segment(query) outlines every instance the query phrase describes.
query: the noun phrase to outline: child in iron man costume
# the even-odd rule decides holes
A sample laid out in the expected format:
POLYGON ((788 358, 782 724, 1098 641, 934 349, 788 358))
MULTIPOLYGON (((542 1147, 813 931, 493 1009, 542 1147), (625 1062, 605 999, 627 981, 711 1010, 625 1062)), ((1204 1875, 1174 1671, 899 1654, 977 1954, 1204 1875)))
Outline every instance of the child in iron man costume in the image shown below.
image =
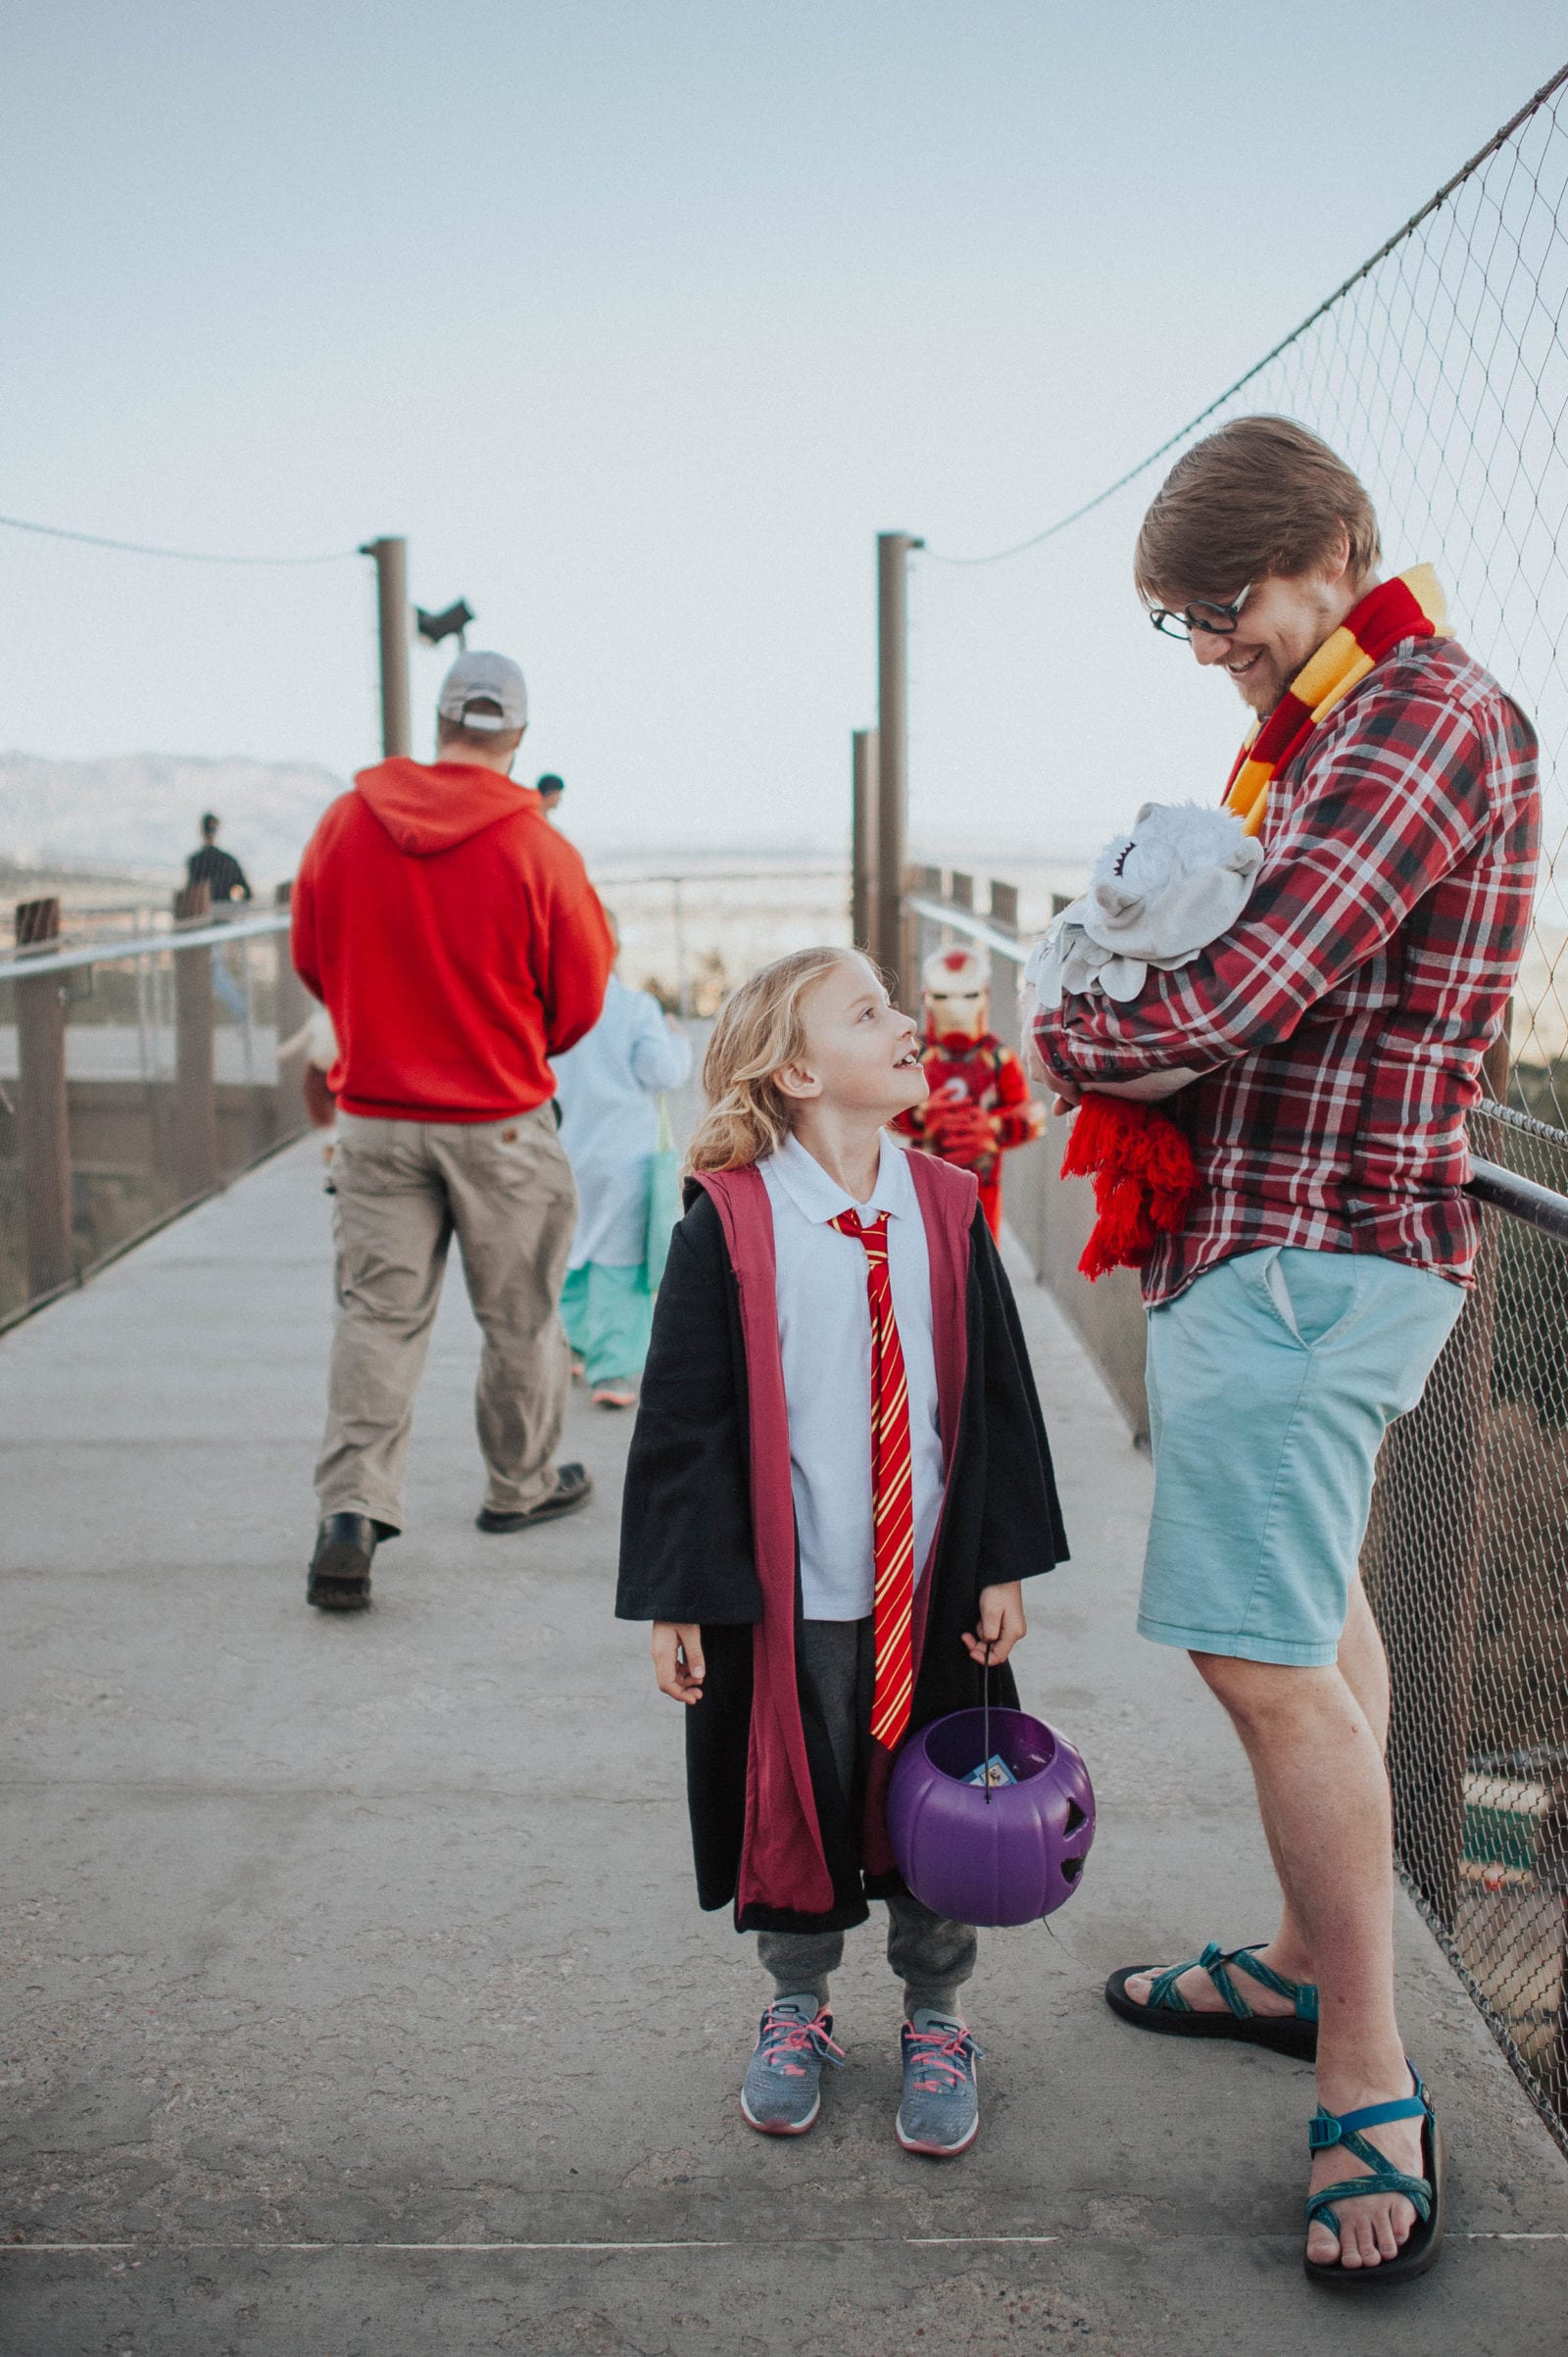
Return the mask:
POLYGON ((1003 1153, 1040 1138, 1045 1126, 1046 1107, 1032 1099, 1021 1058, 989 1030, 989 969, 979 952, 955 946, 933 952, 922 968, 923 1042, 920 1056, 930 1090, 926 1103, 899 1116, 895 1127, 922 1150, 974 1172, 979 1183, 981 1203, 993 1237, 1001 1233, 1003 1153))

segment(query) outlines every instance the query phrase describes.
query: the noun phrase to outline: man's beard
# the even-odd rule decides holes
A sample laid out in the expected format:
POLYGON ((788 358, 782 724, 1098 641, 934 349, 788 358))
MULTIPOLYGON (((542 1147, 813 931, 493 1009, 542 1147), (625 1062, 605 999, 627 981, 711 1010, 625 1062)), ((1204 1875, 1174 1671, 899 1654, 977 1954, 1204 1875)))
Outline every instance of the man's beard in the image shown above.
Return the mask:
POLYGON ((1298 670, 1286 671, 1278 660, 1265 649, 1261 658, 1262 668, 1252 673, 1247 680, 1233 679, 1233 683, 1247 708, 1254 713, 1260 725, 1268 718, 1289 690, 1298 670), (1263 693, 1257 702, 1245 691, 1255 684, 1263 693))

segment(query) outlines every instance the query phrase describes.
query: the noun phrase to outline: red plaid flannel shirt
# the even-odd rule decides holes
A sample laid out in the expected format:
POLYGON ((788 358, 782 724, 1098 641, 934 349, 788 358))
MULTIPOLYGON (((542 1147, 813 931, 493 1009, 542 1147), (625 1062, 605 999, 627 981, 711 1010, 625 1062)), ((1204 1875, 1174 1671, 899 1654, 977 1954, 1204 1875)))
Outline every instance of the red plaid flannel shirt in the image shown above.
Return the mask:
POLYGON ((1159 1242, 1143 1279, 1148 1303, 1167 1302, 1221 1259, 1269 1246, 1378 1253, 1471 1284, 1479 1217, 1462 1189, 1470 1173, 1465 1117, 1480 1094, 1480 1056, 1499 1029, 1525 948, 1534 898, 1541 821, 1535 731, 1494 679, 1452 640, 1403 641, 1313 732, 1301 754, 1270 783, 1264 863, 1233 931, 1174 972, 1151 971, 1142 995, 1124 1007, 1096 994, 1074 995, 1038 1022, 1047 1066, 1084 1087, 1190 1064, 1204 1076, 1163 1106, 1193 1138, 1199 1184, 1186 1229, 1159 1242))

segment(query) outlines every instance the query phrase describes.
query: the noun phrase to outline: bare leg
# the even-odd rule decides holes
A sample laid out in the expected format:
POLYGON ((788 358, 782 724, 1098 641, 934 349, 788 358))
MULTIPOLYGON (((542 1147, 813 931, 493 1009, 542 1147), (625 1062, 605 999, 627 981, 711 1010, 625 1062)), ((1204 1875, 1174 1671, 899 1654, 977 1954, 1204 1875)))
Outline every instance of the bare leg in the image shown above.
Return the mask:
MULTIPOLYGON (((1351 1583, 1347 1620, 1339 1645, 1338 1668, 1372 1733, 1380 1758, 1386 1752, 1390 1700, 1389 1672, 1384 1645, 1359 1577, 1351 1583)), ((1253 1769, 1264 1831, 1284 1898, 1279 1926, 1270 1943, 1256 1953, 1277 1972, 1297 1982, 1316 1982, 1316 1964, 1306 1933, 1293 1910, 1289 1895, 1289 1880, 1265 1792, 1253 1769)), ((1212 1984, 1200 1975, 1212 1993, 1212 1984)), ((1276 2000, 1282 2012, 1285 2000, 1276 2000)))
MULTIPOLYGON (((1338 1667, 1374 1736, 1380 1756, 1386 1747, 1389 1713, 1389 1673, 1383 1642, 1359 1577, 1351 1583, 1346 1626, 1340 1642, 1338 1667)), ((1280 1844, 1265 1792, 1254 1771, 1260 1816, 1284 1900, 1278 1928, 1269 1941, 1254 1951, 1262 1961, 1283 1977, 1301 1984, 1317 1981, 1316 1963, 1304 1930, 1292 1909, 1280 1844)), ((1224 2001, 1206 1973, 1196 1968, 1176 1985, 1195 2010, 1223 2010, 1224 2001)), ((1244 1990, 1254 2013, 1282 2017, 1292 2012, 1290 2001, 1250 1981, 1244 1990)), ((1132 1977, 1125 1990, 1134 2003, 1146 2003, 1152 1974, 1132 1977)))
POLYGON ((1390 1674, 1385 1646, 1359 1576, 1351 1582, 1346 1625, 1340 1641, 1338 1665, 1373 1731, 1380 1756, 1386 1752, 1390 1713, 1390 1674))
MULTIPOLYGON (((1393 2002, 1393 1879, 1391 1806, 1380 1726, 1369 1717, 1340 1668, 1306 1669, 1198 1654, 1197 1666, 1231 1717, 1247 1749, 1281 1868, 1288 1912, 1315 1962, 1319 1992, 1318 2091, 1325 2108, 1336 2113, 1406 2095, 1410 2084, 1393 2002)), ((1308 2256, 1356 2268, 1396 2256, 1416 2219, 1412 2205, 1401 2196, 1381 2195, 1339 2202, 1344 2244, 1321 2223, 1309 2230, 1308 2256)), ((1400 2121, 1367 2133, 1398 2169, 1420 2175, 1420 2122, 1400 2121)), ((1338 2147, 1315 2157, 1313 2186, 1362 2173, 1338 2147)), ((1352 1649, 1366 1645, 1364 1628, 1352 1640, 1352 1649)))

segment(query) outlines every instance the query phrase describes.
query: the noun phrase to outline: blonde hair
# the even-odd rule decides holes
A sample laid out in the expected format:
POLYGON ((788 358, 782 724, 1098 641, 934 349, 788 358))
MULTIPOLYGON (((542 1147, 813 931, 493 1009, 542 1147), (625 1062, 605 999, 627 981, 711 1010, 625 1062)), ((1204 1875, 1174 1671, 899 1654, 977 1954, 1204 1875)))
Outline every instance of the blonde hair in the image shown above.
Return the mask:
POLYGON ((854 950, 824 946, 795 952, 768 964, 737 987, 721 1007, 705 1057, 702 1078, 708 1108, 688 1147, 685 1169, 721 1171, 749 1166, 777 1150, 791 1131, 790 1103, 775 1081, 781 1067, 804 1056, 807 1042, 802 1004, 812 987, 841 963, 858 958, 854 950))

